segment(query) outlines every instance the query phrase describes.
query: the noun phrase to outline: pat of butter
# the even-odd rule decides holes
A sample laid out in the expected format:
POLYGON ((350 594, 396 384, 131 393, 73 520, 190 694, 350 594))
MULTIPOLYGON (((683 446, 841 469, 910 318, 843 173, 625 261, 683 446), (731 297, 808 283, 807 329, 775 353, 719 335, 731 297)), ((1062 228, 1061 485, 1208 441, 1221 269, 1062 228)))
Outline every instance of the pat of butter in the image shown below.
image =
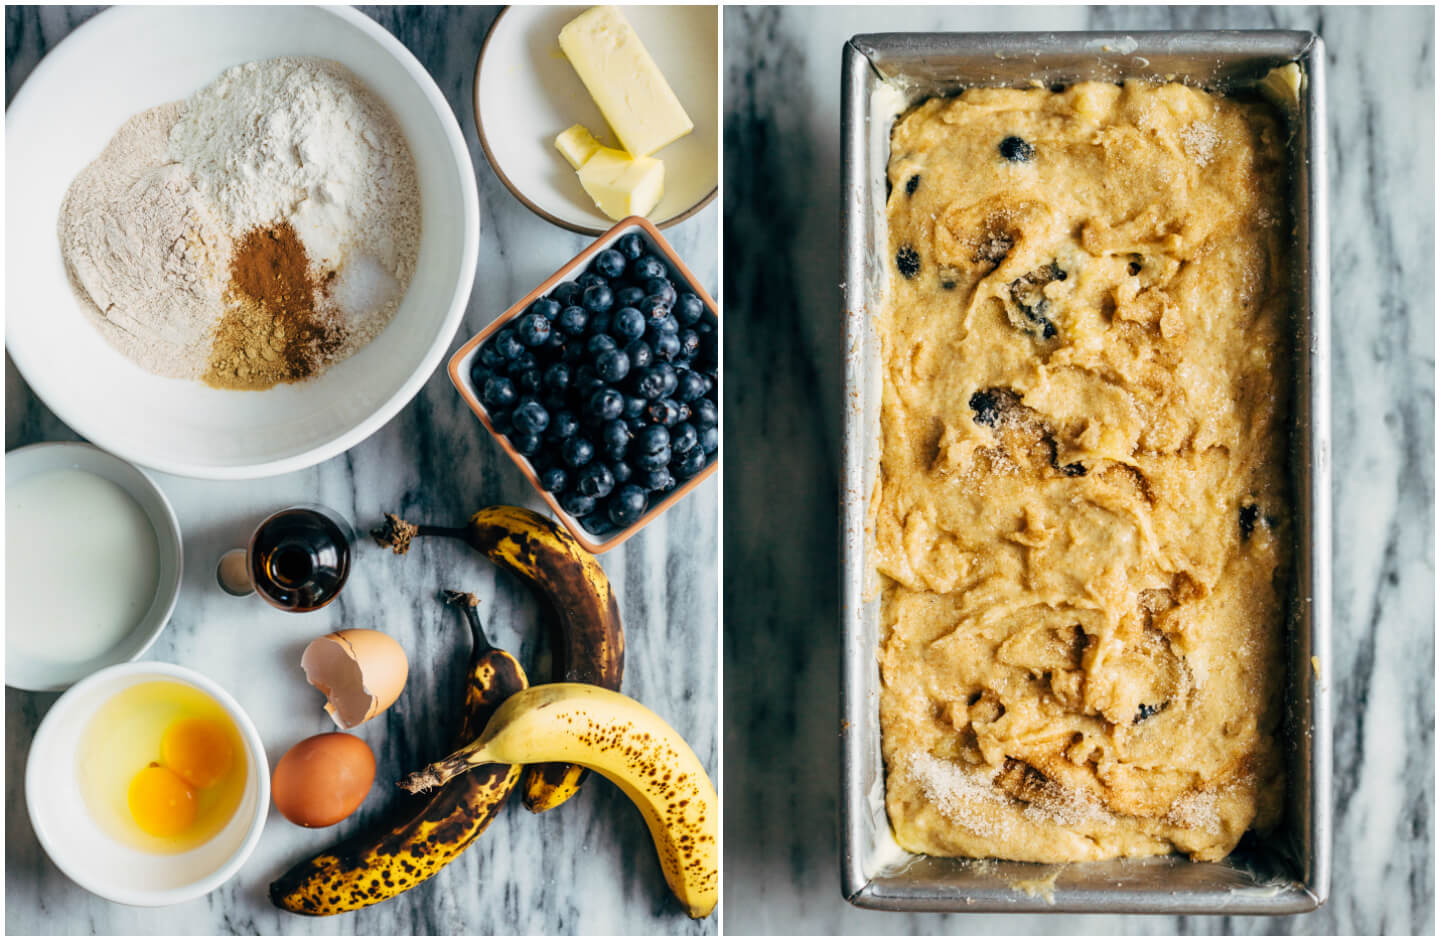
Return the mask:
POLYGON ((559 34, 559 44, 624 148, 635 157, 647 156, 693 130, 693 123, 632 27, 613 6, 596 6, 567 23, 559 34))
POLYGON ((603 146, 583 125, 575 124, 556 137, 555 146, 576 170, 581 169, 587 160, 603 146))
POLYGON ((654 157, 632 157, 623 151, 601 146, 585 163, 578 172, 580 182, 600 210, 613 219, 618 220, 633 215, 646 216, 659 201, 663 193, 664 164, 654 157))

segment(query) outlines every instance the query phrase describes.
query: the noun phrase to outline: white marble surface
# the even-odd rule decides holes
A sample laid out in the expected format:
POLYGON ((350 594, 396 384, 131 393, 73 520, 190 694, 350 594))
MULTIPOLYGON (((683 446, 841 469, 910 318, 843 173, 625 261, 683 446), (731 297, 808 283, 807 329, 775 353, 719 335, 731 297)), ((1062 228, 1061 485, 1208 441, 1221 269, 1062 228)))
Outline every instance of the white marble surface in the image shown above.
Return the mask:
POLYGON ((735 934, 1434 933, 1434 489, 1434 104, 1433 11, 1426 7, 955 8, 729 8, 725 11, 727 388, 727 439, 725 567, 726 932, 735 934), (837 479, 842 385, 840 263, 839 107, 841 46, 854 33, 886 31, 1217 28, 1310 28, 1325 37, 1329 60, 1333 311, 1334 557, 1335 852, 1331 901, 1317 913, 1285 919, 1100 916, 909 915, 855 910, 841 898, 838 865, 838 684, 837 479))
MULTIPOLYGON (((382 628, 399 638, 412 660, 409 686, 393 709, 357 730, 378 755, 377 783, 359 815, 327 832, 303 831, 273 812, 256 853, 235 879, 205 898, 163 910, 128 909, 89 895, 59 874, 35 841, 23 803, 23 771, 31 735, 55 696, 6 690, 6 932, 12 934, 703 934, 717 931, 718 918, 692 923, 665 888, 645 825, 626 797, 596 776, 570 804, 543 816, 532 815, 516 800, 459 860, 420 888, 358 914, 310 920, 273 909, 265 895, 270 879, 383 809, 386 785, 422 755, 437 757, 444 751, 460 694, 467 632, 436 596, 442 587, 475 591, 492 638, 534 666, 539 629, 536 602, 526 587, 456 542, 425 542, 401 559, 366 542, 358 546, 352 578, 336 604, 308 615, 281 614, 255 599, 230 599, 213 582, 214 562, 270 510, 291 502, 320 500, 368 528, 390 509, 411 519, 453 524, 488 503, 519 503, 544 510, 527 483, 472 415, 439 369, 412 403, 375 435, 345 454, 306 471, 253 482, 215 483, 155 475, 180 517, 185 543, 185 577, 175 617, 148 656, 193 667, 232 691, 260 728, 272 765, 294 741, 331 728, 320 694, 305 684, 298 657, 309 639, 341 626, 382 628)), ((718 485, 714 477, 639 535, 601 560, 619 596, 628 640, 624 689, 662 714, 689 740, 717 780, 718 485)), ((482 212, 481 256, 471 301, 455 347, 588 243, 533 216, 493 176, 477 142, 470 104, 475 58, 495 9, 477 7, 398 10, 373 6, 365 11, 395 33, 429 68, 457 114, 475 161, 482 212)), ((6 9, 7 94, 11 96, 44 52, 95 11, 89 8, 6 9)), ((76 437, 36 400, 6 360, 6 447, 76 437)), ((713 294, 717 291, 718 208, 712 206, 666 234, 713 294)))

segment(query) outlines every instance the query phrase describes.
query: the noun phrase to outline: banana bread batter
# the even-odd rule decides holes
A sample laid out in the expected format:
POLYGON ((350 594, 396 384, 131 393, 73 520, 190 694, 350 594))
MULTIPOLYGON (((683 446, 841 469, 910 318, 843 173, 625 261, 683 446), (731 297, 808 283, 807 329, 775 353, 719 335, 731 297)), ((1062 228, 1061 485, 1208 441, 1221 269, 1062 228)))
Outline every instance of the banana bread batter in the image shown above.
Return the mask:
POLYGON ((1281 655, 1291 523, 1286 494, 1286 428, 1290 354, 1284 123, 1270 106, 1177 85, 1080 83, 1061 91, 982 89, 924 103, 895 124, 889 168, 892 305, 880 324, 884 361, 881 477, 873 505, 877 566, 884 577, 881 707, 889 818, 900 846, 916 853, 1056 862, 1183 852, 1200 861, 1225 857, 1247 829, 1277 823, 1283 792, 1277 736, 1284 676, 1281 655))

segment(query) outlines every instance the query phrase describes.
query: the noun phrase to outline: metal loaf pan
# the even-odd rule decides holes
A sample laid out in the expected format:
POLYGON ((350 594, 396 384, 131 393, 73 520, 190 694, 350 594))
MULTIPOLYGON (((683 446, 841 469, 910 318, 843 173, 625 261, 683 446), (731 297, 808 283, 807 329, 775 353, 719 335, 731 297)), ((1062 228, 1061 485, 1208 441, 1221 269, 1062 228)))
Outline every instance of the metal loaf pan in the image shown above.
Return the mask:
POLYGON ((842 881, 847 900, 866 908, 919 911, 1279 914, 1311 911, 1324 901, 1329 885, 1331 739, 1328 685, 1330 609, 1329 512, 1328 295, 1323 44, 1312 33, 1288 31, 1221 32, 900 34, 856 35, 844 48, 842 130, 846 320, 846 391, 843 453, 842 534, 844 656, 842 881), (1234 854, 1219 863, 1197 863, 1175 856, 1058 866, 913 856, 894 844, 885 809, 878 705, 879 583, 869 559, 868 511, 878 472, 881 382, 877 338, 870 317, 882 311, 888 286, 885 184, 891 126, 900 111, 928 97, 980 85, 1017 87, 1132 78, 1176 80, 1222 91, 1255 83, 1276 65, 1298 62, 1306 78, 1291 124, 1295 293, 1295 388, 1291 459, 1296 518, 1295 587, 1287 629, 1286 812, 1280 828, 1266 835, 1249 834, 1234 854))

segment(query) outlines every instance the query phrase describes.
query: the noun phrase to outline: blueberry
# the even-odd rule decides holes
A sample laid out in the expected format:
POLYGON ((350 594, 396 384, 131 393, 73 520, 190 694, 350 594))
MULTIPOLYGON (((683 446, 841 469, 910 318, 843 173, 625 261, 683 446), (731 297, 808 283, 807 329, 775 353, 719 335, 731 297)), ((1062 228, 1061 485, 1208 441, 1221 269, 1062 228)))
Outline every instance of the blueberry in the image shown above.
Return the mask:
POLYGON ((718 424, 718 410, 714 401, 707 398, 703 398, 694 403, 693 409, 696 419, 696 425, 702 431, 707 428, 715 428, 718 424))
POLYGON ((1000 403, 996 396, 987 391, 982 390, 976 392, 970 397, 968 405, 975 414, 973 420, 977 423, 991 427, 998 426, 1001 416, 1000 403))
POLYGON ((636 340, 644 334, 646 327, 646 318, 641 311, 633 307, 627 306, 616 311, 611 323, 611 330, 617 338, 628 340, 636 340))
POLYGON ((532 431, 522 431, 517 429, 507 435, 512 445, 517 452, 527 457, 539 451, 543 440, 539 433, 532 431))
POLYGON ((522 371, 538 368, 538 359, 532 351, 524 350, 521 354, 511 359, 507 365, 507 372, 513 377, 517 377, 522 371))
POLYGON ((1023 139, 1015 136, 1008 136, 999 143, 999 152, 1005 160, 1012 162, 1027 162, 1035 156, 1035 147, 1023 139))
POLYGON ((643 398, 652 400, 660 398, 664 395, 665 380, 659 365, 655 365, 638 373, 632 387, 634 392, 643 398))
POLYGON ((582 467, 594 458, 594 445, 587 439, 576 434, 566 438, 562 446, 562 459, 566 465, 572 468, 582 467))
POLYGON ((585 516, 580 519, 581 526, 588 532, 594 535, 603 535, 608 533, 614 528, 611 524, 607 512, 597 510, 597 511, 585 516))
POLYGON ((913 279, 920 271, 920 257, 914 248, 907 245, 900 248, 897 252, 895 260, 900 273, 907 279, 913 279))
POLYGON ((591 315, 589 323, 587 327, 587 332, 592 335, 606 334, 610 333, 613 315, 613 311, 601 311, 591 315))
POLYGON ((600 378, 612 383, 619 382, 629 373, 631 366, 630 358, 624 351, 613 349, 601 354, 595 361, 596 371, 600 378))
POLYGON ((507 435, 513 428, 511 418, 511 414, 509 410, 491 410, 489 413, 492 426, 496 432, 502 435, 507 435))
POLYGON ((631 264, 631 274, 638 281, 647 281, 653 278, 665 278, 668 273, 666 266, 660 259, 653 255, 643 255, 631 264))
POLYGON ((607 279, 595 272, 587 272, 580 275, 575 281, 582 292, 593 286, 601 286, 606 285, 607 279))
POLYGON ((515 403, 518 397, 515 385, 510 379, 504 377, 492 376, 486 383, 481 393, 481 402, 490 410, 507 409, 515 403))
POLYGON ((574 517, 583 517, 593 512, 596 502, 593 497, 586 496, 576 491, 570 491, 563 494, 559 499, 559 503, 564 511, 574 517))
POLYGON ((637 442, 640 453, 645 454, 653 454, 669 449, 671 442, 671 433, 667 428, 661 425, 648 425, 638 435, 637 442))
POLYGON ((562 330, 552 328, 546 341, 540 348, 545 356, 553 358, 565 347, 566 335, 562 330))
POLYGON ((497 333, 493 341, 497 350, 505 360, 512 360, 525 352, 525 347, 510 328, 506 327, 497 333))
POLYGON ((548 433, 551 438, 558 441, 571 437, 577 432, 579 425, 578 420, 574 414, 567 410, 558 410, 552 414, 548 429, 548 433))
POLYGON ((663 493, 673 489, 676 485, 676 481, 673 475, 667 467, 662 467, 645 473, 643 483, 647 490, 663 493))
POLYGON ((542 374, 538 367, 519 371, 514 378, 520 394, 535 395, 539 393, 542 387, 542 374))
POLYGON ((557 285, 548 296, 563 307, 576 304, 583 290, 582 286, 572 280, 557 285))
POLYGON ((617 307, 637 307, 645 296, 645 291, 637 286, 631 285, 619 289, 615 294, 615 303, 617 307))
POLYGON ((640 519, 645 513, 647 502, 647 495, 644 489, 634 484, 628 484, 620 487, 609 502, 608 517, 616 527, 628 527, 640 519))
POLYGON ((681 422, 670 429, 672 452, 676 454, 685 454, 695 448, 698 443, 698 434, 693 425, 688 422, 681 422))
POLYGON ((646 407, 648 404, 648 400, 640 396, 627 396, 625 398, 625 402, 622 416, 626 419, 637 419, 642 418, 646 407))
POLYGON ((647 294, 662 297, 668 306, 673 306, 677 299, 677 293, 672 283, 665 277, 647 279, 643 285, 647 294))
POLYGON ((616 350, 618 345, 614 337, 607 334, 596 334, 587 340, 585 347, 587 357, 594 360, 604 353, 616 350))
POLYGON ((677 424, 681 419, 679 405, 671 399, 662 398, 650 403, 646 413, 650 420, 658 425, 669 426, 677 424))
POLYGON ((714 452, 718 449, 719 441, 719 435, 717 426, 712 425, 707 427, 701 428, 698 434, 698 441, 700 449, 707 455, 714 452))
POLYGON ((617 390, 609 386, 596 389, 587 400, 587 413, 602 421, 609 421, 620 417, 623 410, 624 404, 624 396, 617 390))
POLYGON ((655 355, 662 360, 671 360, 680 354, 682 347, 679 337, 673 333, 658 333, 651 342, 655 355))
POLYGON ((701 448, 695 448, 680 458, 677 465, 678 474, 682 478, 690 478, 702 470, 708 462, 706 453, 701 448))
POLYGON ((695 330, 687 329, 678 334, 680 345, 679 358, 689 361, 693 359, 697 354, 701 345, 700 335, 695 330))
POLYGON ((592 262, 591 270, 608 279, 619 278, 624 272, 626 265, 626 258, 621 252, 613 249, 608 249, 599 253, 592 262))
POLYGON ((589 317, 589 313, 584 308, 577 306, 570 306, 563 309, 557 319, 558 327, 569 335, 576 337, 582 336, 585 332, 589 317))
POLYGON ((618 452, 617 458, 622 456, 633 436, 632 432, 626 422, 617 418, 606 422, 602 429, 602 440, 607 450, 611 452, 618 452))
POLYGON ((581 305, 586 309, 592 312, 606 311, 612 307, 614 300, 613 292, 607 284, 601 283, 592 285, 586 288, 582 296, 581 305))
POLYGON ((659 333, 678 334, 679 326, 677 318, 672 314, 666 314, 664 317, 651 321, 650 327, 659 333))
POLYGON ((635 369, 642 369, 652 364, 653 352, 649 344, 642 340, 637 339, 627 344, 624 351, 629 359, 631 367, 635 369))
POLYGON ((630 480, 633 476, 634 472, 630 465, 622 460, 616 460, 609 465, 613 476, 617 484, 622 484, 630 480))
POLYGON ((565 490, 568 482, 568 475, 562 466, 552 466, 541 473, 539 477, 542 488, 548 492, 555 493, 565 490))
POLYGON ((584 344, 573 342, 566 345, 561 354, 561 361, 566 364, 571 365, 575 365, 581 362, 585 357, 585 351, 584 344))
POLYGON ((479 354, 478 361, 486 367, 492 370, 497 369, 505 363, 506 359, 500 352, 495 342, 491 340, 482 347, 479 354))
POLYGON ((493 367, 488 367, 477 357, 471 364, 470 371, 471 385, 477 389, 483 388, 484 384, 493 374, 493 367))
POLYGON ((905 191, 907 196, 913 196, 920 182, 920 174, 913 174, 908 180, 905 186, 905 191))
POLYGON ((682 326, 691 326, 701 319, 705 309, 703 301, 693 293, 687 292, 679 296, 674 306, 674 313, 682 326))
POLYGON ((656 452, 652 453, 642 453, 634 458, 633 462, 638 470, 645 471, 653 471, 665 467, 670 463, 672 455, 671 449, 667 446, 656 452))
POLYGON ((605 464, 598 462, 592 462, 582 472, 577 480, 577 489, 583 494, 590 497, 601 498, 608 496, 613 489, 615 483, 613 475, 605 464))
POLYGON ((649 322, 653 322, 667 316, 670 311, 670 305, 662 294, 647 294, 637 307, 649 322))
POLYGON ((519 431, 538 433, 545 431, 550 421, 550 415, 541 403, 535 399, 529 397, 520 400, 513 413, 512 417, 514 425, 519 431))
POLYGON ((569 366, 562 362, 554 363, 547 367, 542 376, 543 386, 551 390, 563 391, 569 387, 571 379, 571 372, 569 366))
POLYGON ((640 258, 645 252, 645 241, 639 233, 631 233, 624 236, 616 242, 616 247, 625 258, 632 261, 640 258))
POLYGON ((564 306, 554 299, 543 298, 533 302, 529 309, 529 314, 537 314, 552 322, 556 319, 564 306))
POLYGON ((662 363, 652 368, 661 376, 661 396, 670 396, 678 389, 678 374, 676 369, 668 363, 662 363))

